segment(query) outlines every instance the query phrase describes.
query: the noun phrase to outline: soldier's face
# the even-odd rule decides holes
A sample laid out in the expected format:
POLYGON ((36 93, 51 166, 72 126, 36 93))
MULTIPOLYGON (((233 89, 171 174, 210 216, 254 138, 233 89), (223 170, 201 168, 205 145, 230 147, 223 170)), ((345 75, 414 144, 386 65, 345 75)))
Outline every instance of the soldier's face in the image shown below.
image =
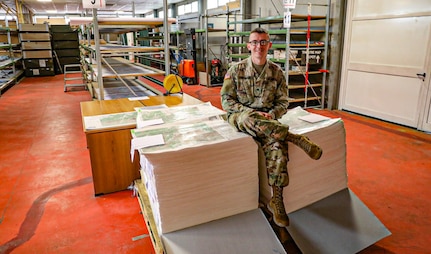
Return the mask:
POLYGON ((251 53, 253 59, 261 59, 262 61, 265 59, 269 49, 271 48, 272 44, 269 40, 269 35, 268 35, 264 33, 251 33, 249 37, 249 42, 248 40, 247 47, 248 49, 251 53))

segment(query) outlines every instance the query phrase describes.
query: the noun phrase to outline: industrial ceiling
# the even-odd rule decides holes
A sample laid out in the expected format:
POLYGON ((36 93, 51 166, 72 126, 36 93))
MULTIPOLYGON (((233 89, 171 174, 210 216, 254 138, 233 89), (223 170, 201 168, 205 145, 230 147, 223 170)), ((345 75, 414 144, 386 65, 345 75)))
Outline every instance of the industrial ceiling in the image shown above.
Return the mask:
MULTIPOLYGON (((68 14, 82 14, 87 12, 91 13, 91 9, 84 9, 82 4, 83 0, 54 0, 50 1, 44 0, 22 0, 21 2, 31 11, 36 15, 68 14)), ((109 13, 113 14, 118 13, 142 14, 150 12, 155 9, 159 9, 163 8, 163 0, 133 0, 135 1, 127 0, 106 0, 106 8, 98 9, 98 12, 107 14, 109 13)), ((3 3, 10 8, 16 11, 15 0, 4 0, 3 3)), ((172 4, 184 1, 185 0, 170 0, 166 3, 172 4)))

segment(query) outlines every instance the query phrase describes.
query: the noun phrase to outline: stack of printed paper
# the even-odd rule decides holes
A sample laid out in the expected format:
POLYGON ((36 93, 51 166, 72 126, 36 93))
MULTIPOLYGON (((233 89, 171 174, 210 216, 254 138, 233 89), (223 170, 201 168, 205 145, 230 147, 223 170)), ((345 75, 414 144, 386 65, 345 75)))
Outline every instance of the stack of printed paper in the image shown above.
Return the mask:
POLYGON ((140 128, 153 125, 166 124, 176 124, 182 122, 190 122, 218 118, 226 113, 226 112, 215 107, 210 102, 198 104, 173 107, 168 107, 165 105, 159 105, 135 108, 135 111, 91 116, 84 116, 84 130, 95 130, 108 129, 122 127, 133 127, 140 128))
MULTIPOLYGON (((344 125, 341 119, 331 119, 323 116, 310 113, 298 107, 290 110, 279 120, 284 124, 289 124, 291 133, 304 134, 323 149, 323 156, 318 160, 314 160, 308 157, 306 153, 294 144, 289 143, 289 155, 288 170, 290 181, 289 185, 283 189, 283 196, 287 214, 288 213, 295 211, 335 193, 343 189, 347 188, 346 155, 345 130, 344 125)), ((270 186, 268 184, 264 156, 260 149, 259 162, 260 188, 260 196, 263 201, 268 202, 272 195, 270 186)))
POLYGON ((99 115, 91 116, 84 116, 84 131, 94 130, 98 130, 115 128, 122 127, 130 127, 134 128, 136 126, 136 122, 137 112, 133 111, 134 112, 127 112, 108 114, 99 115))
POLYGON ((143 182, 147 188, 152 210, 159 234, 171 232, 248 211, 258 208, 259 185, 258 180, 258 147, 254 140, 248 135, 236 132, 227 122, 220 120, 189 123, 160 125, 133 130, 132 135, 135 140, 146 140, 145 145, 138 149, 141 167, 141 173, 143 182))
POLYGON ((208 102, 200 104, 180 106, 174 107, 157 108, 151 107, 146 107, 138 108, 137 121, 137 128, 142 128, 148 126, 160 124, 171 124, 186 123, 197 122, 197 121, 213 119, 225 114, 226 112, 219 109, 211 105, 212 104, 208 102))

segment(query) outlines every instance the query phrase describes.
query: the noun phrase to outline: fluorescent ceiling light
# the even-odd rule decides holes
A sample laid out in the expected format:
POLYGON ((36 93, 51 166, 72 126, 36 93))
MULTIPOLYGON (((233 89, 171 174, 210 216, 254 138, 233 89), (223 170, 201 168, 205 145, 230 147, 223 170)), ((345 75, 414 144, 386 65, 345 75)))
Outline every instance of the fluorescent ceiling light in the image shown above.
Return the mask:
POLYGON ((52 2, 52 0, 36 0, 39 2, 52 2))
POLYGON ((57 13, 57 10, 48 10, 45 12, 50 13, 57 13))

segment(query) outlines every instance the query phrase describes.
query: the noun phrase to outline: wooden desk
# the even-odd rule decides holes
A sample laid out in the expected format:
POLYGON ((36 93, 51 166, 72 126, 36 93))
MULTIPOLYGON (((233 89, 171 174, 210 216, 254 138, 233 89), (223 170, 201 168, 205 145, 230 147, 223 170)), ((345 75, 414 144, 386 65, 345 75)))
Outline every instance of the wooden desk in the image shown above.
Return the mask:
MULTIPOLYGON (((118 191, 124 190, 133 183, 133 181, 140 178, 139 171, 140 167, 138 158, 132 163, 130 157, 130 149, 131 135, 130 130, 136 128, 135 124, 108 129, 96 130, 87 130, 83 118, 84 132, 86 133, 87 145, 90 155, 95 195, 100 195, 118 191)), ((82 117, 126 112, 130 112, 134 111, 136 107, 151 106, 165 104, 170 107, 174 106, 198 104, 203 102, 188 95, 184 94, 181 96, 158 96, 150 97, 146 100, 132 101, 126 98, 111 100, 102 100, 81 102, 81 111, 82 117)))

